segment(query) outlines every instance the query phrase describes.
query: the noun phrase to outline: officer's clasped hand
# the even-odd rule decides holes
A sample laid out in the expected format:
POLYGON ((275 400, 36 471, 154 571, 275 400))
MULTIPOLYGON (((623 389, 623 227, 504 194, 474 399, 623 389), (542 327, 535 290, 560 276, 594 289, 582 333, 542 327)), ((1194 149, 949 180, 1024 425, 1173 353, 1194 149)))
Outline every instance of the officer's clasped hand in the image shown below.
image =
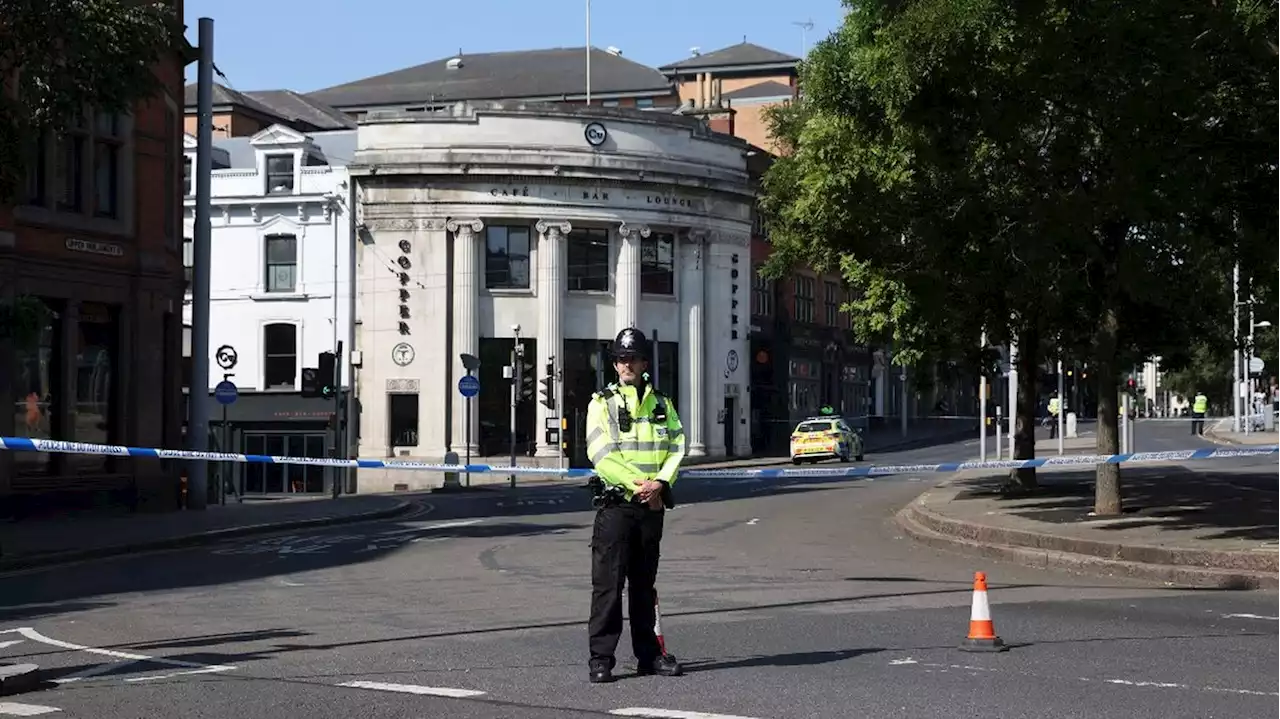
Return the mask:
POLYGON ((642 501, 649 502, 655 497, 660 497, 662 489, 662 483, 655 480, 636 481, 638 488, 635 495, 642 501))

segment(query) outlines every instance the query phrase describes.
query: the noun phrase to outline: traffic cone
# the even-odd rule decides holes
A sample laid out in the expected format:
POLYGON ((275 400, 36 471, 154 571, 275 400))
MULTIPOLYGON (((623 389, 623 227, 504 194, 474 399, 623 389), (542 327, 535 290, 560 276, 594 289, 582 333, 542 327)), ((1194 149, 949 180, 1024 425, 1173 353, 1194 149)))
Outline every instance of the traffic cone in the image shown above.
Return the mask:
POLYGON ((984 572, 975 572, 970 624, 967 639, 958 649, 973 652, 994 652, 1007 651, 1008 647, 995 633, 994 624, 991 618, 987 592, 986 576, 984 572))
POLYGON ((655 621, 654 630, 659 648, 660 652, 660 656, 667 656, 667 651, 661 627, 659 605, 657 594, 655 593, 655 621))

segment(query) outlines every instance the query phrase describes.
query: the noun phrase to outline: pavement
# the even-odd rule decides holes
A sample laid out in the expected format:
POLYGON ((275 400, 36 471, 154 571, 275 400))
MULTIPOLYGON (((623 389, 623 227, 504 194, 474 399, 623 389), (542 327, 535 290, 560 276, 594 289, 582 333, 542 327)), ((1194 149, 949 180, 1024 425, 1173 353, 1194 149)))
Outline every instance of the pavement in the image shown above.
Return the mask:
MULTIPOLYGON (((1087 573, 1141 577, 1178 585, 1223 588, 1276 587, 1280 544, 1277 540, 1277 475, 1275 456, 1150 465, 1122 466, 1123 511, 1119 517, 1098 517, 1093 514, 1094 470, 1077 468, 1041 469, 1037 473, 1040 490, 1027 498, 1002 495, 1003 474, 979 473, 955 475, 924 492, 899 513, 899 522, 911 536, 930 545, 964 551, 980 556, 1087 573)), ((1181 423, 1140 422, 1135 443, 1138 451, 1164 451, 1207 446, 1206 439, 1187 436, 1181 423)), ((1070 453, 1091 453, 1096 450, 1083 438, 1070 453)), ((1049 456, 1043 439, 1036 444, 1039 456, 1049 456)))
MULTIPOLYGON (((135 717, 237 717, 241 719, 454 716, 475 719, 535 719, 640 716, 686 719, 790 719, 851 716, 914 719, 969 717, 1146 717, 1267 716, 1279 700, 1277 592, 1182 587, 1129 575, 1089 576, 1055 566, 1030 566, 913 541, 893 517, 939 480, 934 474, 859 479, 787 477, 677 482, 677 507, 667 515, 659 586, 665 642, 688 668, 683 678, 639 677, 630 672, 629 639, 619 644, 620 682, 601 686, 586 683, 585 620, 590 594, 588 563, 592 513, 585 490, 564 484, 451 494, 425 493, 393 497, 409 505, 394 516, 346 525, 304 527, 167 550, 0 573, 0 664, 35 664, 36 689, 0 698, 0 716, 135 717), (1011 650, 997 654, 968 654, 957 649, 967 633, 974 571, 987 572, 994 626, 1011 650)), ((977 439, 875 456, 876 464, 933 464, 971 455, 977 439)), ((1249 475, 1249 460, 1231 459, 1214 472, 1249 475)), ((1158 442, 1140 433, 1138 446, 1158 442)))

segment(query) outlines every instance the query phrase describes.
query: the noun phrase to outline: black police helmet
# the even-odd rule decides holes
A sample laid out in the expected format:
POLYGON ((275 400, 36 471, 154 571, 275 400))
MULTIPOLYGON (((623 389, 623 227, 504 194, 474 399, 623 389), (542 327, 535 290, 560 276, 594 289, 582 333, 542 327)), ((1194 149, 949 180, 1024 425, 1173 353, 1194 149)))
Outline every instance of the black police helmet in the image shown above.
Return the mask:
POLYGON ((611 348, 611 353, 615 359, 622 359, 636 357, 648 359, 648 341, 640 330, 632 328, 623 329, 616 337, 611 348))

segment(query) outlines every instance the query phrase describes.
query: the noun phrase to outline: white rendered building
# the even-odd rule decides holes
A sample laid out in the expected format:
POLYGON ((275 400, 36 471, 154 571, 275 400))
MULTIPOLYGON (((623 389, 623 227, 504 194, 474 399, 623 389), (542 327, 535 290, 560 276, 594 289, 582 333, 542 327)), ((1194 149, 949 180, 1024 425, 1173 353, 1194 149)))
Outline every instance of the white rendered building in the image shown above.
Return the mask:
MULTIPOLYGON (((568 443, 564 464, 583 467, 583 416, 591 391, 616 378, 603 349, 625 326, 639 327, 656 347, 655 383, 673 399, 686 428, 688 455, 749 454, 748 338, 750 275, 749 243, 754 195, 747 172, 747 143, 712 132, 698 119, 632 110, 512 103, 477 106, 461 104, 436 112, 371 113, 361 121, 352 172, 357 188, 358 271, 356 392, 362 409, 359 456, 442 460, 448 450, 466 458, 468 401, 458 392, 465 354, 479 358, 480 392, 472 404, 469 453, 501 462, 510 450, 512 381, 503 378, 518 332, 526 381, 516 411, 516 460, 554 466, 561 461, 559 441, 568 443), (554 409, 539 400, 548 364, 554 371, 554 409), (546 432, 564 420, 563 438, 546 432)), ((439 485, 440 475, 369 469, 360 472, 361 492, 439 485)))
MULTIPOLYGON (((333 440, 333 400, 302 396, 302 369, 316 367, 319 353, 333 351, 338 341, 345 342, 342 373, 346 385, 350 374, 347 349, 353 344, 350 185, 346 167, 355 151, 356 131, 347 130, 306 134, 274 124, 250 138, 215 138, 211 181, 210 374, 206 382, 192 378, 189 385, 207 384, 207 396, 193 398, 211 403, 212 445, 229 447, 230 451, 272 455, 328 457, 333 440), (238 398, 226 407, 227 426, 222 426, 223 408, 213 397, 213 389, 226 378, 238 387, 238 398)), ((322 468, 275 465, 235 465, 237 484, 247 493, 327 493, 332 473, 322 468)), ((187 167, 184 256, 188 279, 183 324, 191 325, 192 239, 194 235, 196 140, 185 137, 187 167)))

